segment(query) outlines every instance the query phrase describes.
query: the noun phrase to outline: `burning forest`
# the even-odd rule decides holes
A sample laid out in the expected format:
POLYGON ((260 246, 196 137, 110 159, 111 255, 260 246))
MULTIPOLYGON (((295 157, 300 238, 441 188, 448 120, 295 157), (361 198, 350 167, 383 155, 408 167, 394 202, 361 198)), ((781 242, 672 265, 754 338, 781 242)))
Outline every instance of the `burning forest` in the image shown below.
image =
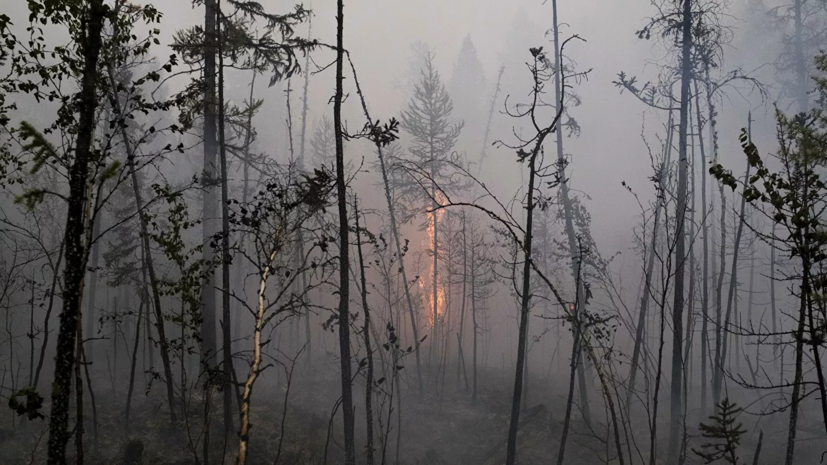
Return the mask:
POLYGON ((0 464, 300 465, 566 465, 819 464, 827 457, 827 297, 827 53, 827 6, 823 0, 451 1, 330 0, 301 3, 243 0, 3 0, 0 4, 0 322, 0 464))

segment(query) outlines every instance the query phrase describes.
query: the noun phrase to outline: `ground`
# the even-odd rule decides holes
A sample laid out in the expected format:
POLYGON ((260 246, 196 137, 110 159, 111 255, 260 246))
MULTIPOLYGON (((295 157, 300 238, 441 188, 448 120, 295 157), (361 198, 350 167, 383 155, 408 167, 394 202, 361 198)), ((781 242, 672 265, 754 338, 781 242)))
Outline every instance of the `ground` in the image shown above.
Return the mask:
MULTIPOLYGON (((485 374, 475 403, 462 383, 458 388, 449 378, 440 392, 431 384, 421 396, 415 386, 403 383, 402 444, 398 452, 399 463, 406 465, 498 465, 504 462, 506 435, 509 423, 511 393, 500 373, 490 372, 485 374)), ((318 374, 311 380, 298 375, 291 386, 289 407, 283 423, 284 379, 266 378, 254 390, 249 465, 273 464, 277 457, 280 464, 338 464, 343 462, 341 412, 330 423, 330 415, 339 394, 339 381, 334 371, 326 375, 318 374)), ((156 384, 148 394, 138 390, 128 431, 123 417, 125 397, 105 388, 102 379, 96 397, 98 416, 98 439, 96 448, 93 421, 86 422, 86 464, 175 465, 196 464, 195 451, 202 457, 203 397, 200 392, 193 396, 189 415, 174 426, 170 425, 163 394, 156 384)), ((551 389, 541 390, 546 380, 533 380, 518 440, 518 463, 525 465, 556 463, 565 408, 564 383, 550 379, 551 389)), ((0 433, 0 464, 36 464, 45 463, 46 421, 13 418, 10 411, 0 433)), ((751 464, 759 430, 763 428, 765 437, 759 464, 782 464, 786 435, 785 414, 770 418, 743 415, 740 419, 749 432, 738 449, 742 462, 751 464)), ((603 464, 609 448, 591 433, 579 411, 575 409, 571 434, 567 443, 565 465, 603 464)), ((235 443, 224 443, 222 432, 221 397, 218 393, 213 400, 215 408, 211 420, 211 464, 233 463, 235 443)), ((800 430, 796 464, 818 464, 825 445, 817 426, 800 430)), ((387 447, 380 438, 375 443, 375 464, 397 464, 397 421, 394 410, 387 447)), ((354 387, 359 463, 365 463, 364 386, 358 379, 354 387)), ((645 423, 630 427, 629 438, 638 444, 626 450, 633 454, 635 464, 648 455, 648 428, 645 423)), ((605 438, 606 426, 602 404, 592 408, 592 431, 605 438)), ((698 447, 703 440, 697 436, 697 428, 689 427, 690 447, 698 447)), ((659 427, 660 454, 665 454, 667 427, 659 427)), ((76 463, 74 445, 71 441, 68 449, 72 462, 76 463)), ((703 463, 690 452, 686 463, 703 463)), ((375 428, 387 427, 386 414, 381 423, 377 420, 375 428)), ((388 400, 379 395, 377 405, 388 400)), ((814 417, 804 410, 802 417, 814 417)), ((87 415, 91 414, 87 398, 87 415)), ((228 441, 237 440, 233 434, 228 441)))

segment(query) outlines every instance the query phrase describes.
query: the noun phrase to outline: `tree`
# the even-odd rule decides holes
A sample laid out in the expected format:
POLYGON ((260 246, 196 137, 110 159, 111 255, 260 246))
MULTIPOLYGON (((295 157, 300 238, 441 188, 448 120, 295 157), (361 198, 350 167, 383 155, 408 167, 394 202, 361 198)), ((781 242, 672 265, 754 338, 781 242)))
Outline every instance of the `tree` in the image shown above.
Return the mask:
MULTIPOLYGON (((794 343, 794 376, 790 401, 790 413, 785 464, 793 464, 798 421, 798 413, 803 396, 804 374, 804 345, 810 345, 816 376, 816 388, 819 394, 822 419, 827 429, 827 387, 821 359, 820 347, 824 346, 823 327, 823 308, 815 303, 824 286, 820 263, 827 257, 824 252, 827 240, 823 233, 822 209, 827 190, 827 186, 815 171, 827 152, 823 136, 827 124, 821 112, 815 111, 809 116, 801 114, 789 119, 777 110, 779 148, 776 157, 781 167, 776 171, 771 170, 765 163, 750 138, 746 129, 742 129, 741 143, 748 162, 755 174, 740 181, 719 163, 711 167, 709 172, 723 184, 735 189, 739 183, 744 186, 743 197, 765 216, 776 224, 777 228, 773 228, 771 244, 798 262, 799 268, 789 279, 798 281, 798 311, 794 314, 795 330, 790 334, 794 343)), ((816 61, 820 69, 827 69, 827 61, 821 57, 816 61)), ((820 79, 816 82, 822 91, 827 88, 827 82, 820 79)))
MULTIPOLYGON (((204 0, 205 14, 203 42, 203 73, 204 85, 203 108, 203 165, 202 182, 204 186, 203 200, 202 237, 204 243, 210 243, 218 230, 217 223, 218 218, 217 207, 218 167, 216 158, 218 151, 217 121, 218 105, 216 90, 216 80, 218 75, 216 65, 216 57, 218 49, 217 36, 217 0, 204 0)), ((203 307, 200 333, 202 344, 202 363, 205 368, 214 366, 215 362, 212 358, 217 355, 216 328, 216 278, 212 275, 202 290, 201 300, 203 307)), ((203 262, 212 262, 214 258, 214 247, 203 247, 203 262)))
MULTIPOLYGON (((568 245, 570 266, 573 280, 578 287, 577 292, 575 315, 581 314, 587 302, 583 287, 583 280, 578 278, 582 274, 579 268, 581 261, 577 237, 574 226, 574 214, 569 184, 569 180, 566 176, 565 169, 568 163, 563 148, 563 130, 556 130, 556 144, 557 164, 559 172, 559 184, 558 197, 562 207, 562 213, 568 245)), ((563 73, 571 72, 571 64, 566 64, 560 47, 559 26, 557 11, 557 0, 552 0, 553 16, 554 68, 559 71, 554 73, 555 101, 560 103, 554 106, 560 115, 567 118, 565 125, 571 135, 579 132, 579 127, 574 119, 569 115, 568 108, 579 105, 579 98, 570 92, 564 99, 565 91, 562 87, 563 83, 563 73)), ((590 422, 590 413, 586 388, 584 364, 580 363, 578 367, 578 371, 581 405, 586 423, 590 422)), ((575 345, 579 344, 580 336, 574 333, 575 345)), ((575 351, 581 360, 579 353, 582 348, 576 347, 575 351)), ((575 331, 580 331, 580 325, 574 325, 575 331)))
POLYGON ((344 56, 343 33, 344 27, 343 0, 337 0, 336 89, 334 99, 334 122, 336 165, 336 189, 339 220, 339 300, 337 320, 338 320, 341 379, 342 405, 344 422, 345 460, 346 465, 355 465, 354 414, 353 410, 350 341, 349 290, 349 230, 347 208, 342 119, 341 109, 343 97, 343 76, 344 56))
MULTIPOLYGON (((197 28, 178 32, 174 49, 184 52, 189 64, 203 64, 204 100, 200 106, 204 119, 204 159, 202 181, 204 187, 203 238, 205 243, 216 243, 215 247, 204 247, 204 261, 211 262, 215 249, 221 252, 222 270, 222 318, 222 363, 225 435, 231 428, 231 388, 232 368, 230 294, 230 266, 231 262, 228 211, 229 192, 227 172, 226 105, 224 98, 224 75, 226 58, 230 66, 262 72, 271 71, 270 85, 299 71, 298 51, 306 53, 315 46, 317 42, 294 36, 294 28, 306 20, 310 13, 299 5, 285 15, 269 14, 260 3, 250 0, 228 0, 231 12, 225 13, 218 0, 205 0, 205 24, 203 32, 197 28), (216 226, 219 215, 217 208, 219 185, 221 189, 220 213, 221 230, 216 226), (264 26, 261 33, 253 32, 259 23, 264 26)), ((217 356, 215 294, 218 287, 213 276, 203 291, 204 315, 202 322, 202 359, 206 369, 219 365, 211 358, 217 356)))
MULTIPOLYGON (((456 114, 466 125, 465 137, 477 137, 477 134, 483 131, 484 117, 483 101, 480 97, 486 93, 486 81, 482 64, 479 60, 476 49, 469 34, 463 40, 460 51, 454 64, 452 74, 447 86, 449 93, 452 98, 456 114)), ((467 141, 466 145, 469 149, 479 143, 478 141, 467 141)))
POLYGON ((703 438, 720 442, 711 442, 703 444, 700 450, 693 449, 693 453, 703 459, 706 465, 721 459, 733 465, 738 465, 737 449, 741 441, 741 436, 747 431, 742 429, 742 423, 736 423, 738 415, 743 411, 734 403, 730 403, 729 398, 724 398, 716 409, 718 413, 709 417, 713 424, 699 423, 703 438))
MULTIPOLYGON (((523 257, 522 283, 520 293, 520 317, 516 369, 512 401, 506 460, 506 465, 513 465, 516 460, 516 444, 519 421, 527 341, 527 331, 531 293, 530 287, 532 267, 533 225, 534 213, 538 203, 542 206, 545 201, 540 193, 539 184, 549 168, 543 165, 539 157, 546 137, 551 134, 560 130, 559 123, 563 114, 562 100, 555 100, 558 104, 555 113, 548 123, 540 123, 540 108, 543 103, 542 96, 546 83, 558 72, 563 72, 552 65, 540 49, 531 48, 533 62, 527 66, 533 78, 533 87, 530 95, 532 100, 527 110, 513 114, 516 117, 527 117, 537 132, 529 140, 520 140, 519 144, 513 147, 517 152, 519 162, 526 163, 529 176, 525 200, 525 224, 523 236, 520 246, 523 257)), ((561 77, 561 83, 565 83, 565 77, 561 77)))
POLYGON ((239 212, 233 214, 233 223, 236 229, 250 237, 252 248, 250 253, 242 251, 244 258, 255 272, 258 283, 256 306, 251 306, 239 298, 239 302, 254 316, 253 353, 248 374, 243 384, 240 414, 239 448, 236 463, 242 465, 247 461, 249 440, 251 403, 254 385, 266 366, 262 366, 263 350, 269 341, 262 338, 267 325, 277 317, 294 312, 307 305, 306 299, 313 286, 299 287, 295 285, 308 270, 317 268, 320 264, 317 258, 311 258, 317 247, 311 247, 296 261, 293 252, 299 237, 298 230, 307 226, 308 220, 329 204, 333 186, 333 180, 329 172, 317 169, 311 174, 301 174, 301 179, 294 179, 292 173, 282 174, 267 180, 265 189, 247 205, 241 205, 239 212), (273 276, 281 278, 272 297, 267 292, 273 276))
MULTIPOLYGON (((68 180, 68 193, 62 194, 52 189, 26 190, 17 200, 31 207, 44 199, 47 194, 64 198, 67 206, 64 233, 63 257, 66 263, 63 275, 63 290, 52 397, 48 451, 48 463, 65 463, 66 445, 69 438, 69 402, 72 374, 82 352, 80 323, 84 280, 90 247, 98 238, 93 235, 93 224, 106 199, 102 192, 107 181, 113 180, 116 185, 124 179, 120 164, 112 160, 108 134, 96 135, 96 108, 106 94, 106 83, 100 81, 101 67, 100 57, 105 56, 117 65, 124 61, 123 47, 133 31, 122 31, 104 40, 103 28, 107 24, 129 24, 114 10, 99 0, 90 0, 81 2, 59 3, 34 1, 29 3, 31 23, 47 23, 67 29, 73 45, 48 50, 44 41, 18 42, 8 29, 8 18, 4 17, 0 22, 8 56, 15 73, 3 80, 3 90, 7 92, 22 91, 40 99, 54 100, 61 93, 60 84, 51 88, 48 80, 40 84, 19 86, 32 76, 74 76, 78 90, 73 98, 62 99, 57 118, 50 129, 75 135, 72 148, 62 153, 33 125, 22 121, 18 131, 25 153, 31 154, 32 171, 43 169, 65 169, 68 180), (49 54, 54 55, 58 64, 48 65, 37 58, 49 54)), ((156 21, 159 17, 157 10, 148 6, 133 12, 133 17, 148 23, 156 21)), ((136 55, 146 54, 152 39, 151 31, 146 45, 129 51, 136 55)), ((134 82, 138 85, 158 75, 154 73, 134 82)), ((82 444, 82 425, 78 426, 77 444, 82 444)), ((45 31, 37 27, 35 34, 42 38, 45 31)))
MULTIPOLYGON (((423 201, 430 203, 433 210, 437 205, 437 182, 445 184, 446 163, 463 127, 463 123, 452 121, 453 104, 433 64, 434 54, 429 51, 425 57, 420 82, 414 86, 414 94, 401 115, 401 127, 412 137, 410 151, 415 162, 429 165, 431 181, 429 197, 424 200, 419 186, 412 185, 401 193, 402 198, 417 206, 422 205, 423 201)), ((431 242, 432 266, 430 277, 430 295, 432 330, 432 349, 436 347, 437 341, 436 333, 441 303, 439 293, 439 216, 436 211, 431 211, 427 228, 431 242)))
MULTIPOLYGON (((538 266, 532 252, 534 228, 534 213, 537 208, 548 208, 551 199, 542 193, 543 181, 549 189, 557 188, 559 181, 559 163, 548 165, 543 162, 543 143, 549 135, 560 129, 562 102, 556 102, 555 111, 549 116, 545 110, 550 104, 543 99, 545 86, 558 71, 540 48, 531 48, 532 61, 526 65, 533 81, 529 103, 524 106, 518 105, 515 112, 506 106, 507 113, 515 118, 525 118, 536 132, 527 139, 519 138, 514 146, 500 141, 495 143, 512 149, 517 153, 517 162, 526 164, 529 177, 524 199, 520 204, 525 212, 524 220, 517 220, 512 212, 493 196, 486 186, 469 173, 468 168, 454 160, 443 161, 444 166, 452 168, 458 176, 468 178, 485 193, 483 198, 491 198, 502 211, 501 215, 481 204, 482 198, 476 198, 473 202, 452 200, 449 192, 442 188, 433 177, 433 169, 428 162, 420 164, 411 161, 401 166, 412 176, 423 191, 430 194, 438 188, 444 197, 437 199, 435 195, 429 199, 437 205, 428 210, 429 214, 450 207, 466 207, 478 209, 498 223, 510 244, 514 244, 516 251, 522 258, 522 272, 519 276, 518 296, 520 308, 516 364, 506 454, 506 464, 513 465, 516 460, 516 441, 519 424, 525 365, 532 292, 531 283, 531 274, 536 273, 551 291, 560 307, 570 319, 569 304, 561 296, 554 285, 538 266)), ((561 88, 565 89, 566 78, 582 77, 586 73, 571 73, 561 78, 561 88)), ((561 43, 561 53, 568 41, 580 38, 575 36, 561 43)))
POLYGON ((60 315, 60 331, 58 337, 54 382, 52 394, 52 410, 50 415, 49 464, 60 464, 65 462, 65 449, 68 438, 68 407, 73 366, 76 362, 73 355, 80 315, 79 305, 87 258, 86 249, 82 241, 85 227, 84 216, 88 208, 86 192, 90 165, 93 161, 93 136, 97 95, 98 60, 102 46, 102 30, 106 17, 110 12, 101 0, 89 0, 88 12, 78 11, 73 12, 79 20, 84 14, 82 36, 78 39, 79 56, 83 57, 82 77, 78 112, 77 135, 74 159, 70 170, 68 207, 65 231, 65 258, 67 265, 64 275, 63 309, 60 315))

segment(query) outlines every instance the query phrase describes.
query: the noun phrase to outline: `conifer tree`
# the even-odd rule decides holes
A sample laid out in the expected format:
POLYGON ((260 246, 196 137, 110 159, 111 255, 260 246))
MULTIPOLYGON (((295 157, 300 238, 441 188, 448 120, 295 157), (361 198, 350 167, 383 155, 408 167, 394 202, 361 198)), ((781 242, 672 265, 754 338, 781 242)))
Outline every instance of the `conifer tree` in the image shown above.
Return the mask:
POLYGON ((460 118, 467 125, 464 135, 475 138, 465 145, 473 144, 474 149, 479 142, 478 135, 484 122, 485 99, 481 98, 486 94, 486 81, 482 64, 478 58, 476 49, 469 34, 464 39, 448 85, 448 89, 454 103, 456 116, 460 118))
POLYGON ((731 403, 728 398, 724 398, 717 408, 718 413, 709 417, 713 422, 710 424, 700 423, 700 427, 703 437, 712 441, 702 444, 701 450, 692 449, 694 453, 703 460, 705 465, 716 461, 721 460, 733 465, 740 463, 737 455, 737 449, 741 440, 741 436, 745 433, 740 422, 736 423, 738 415, 743 411, 735 403, 731 403))
MULTIPOLYGON (((463 123, 452 119, 453 103, 434 66, 434 53, 428 52, 425 58, 420 81, 414 88, 414 94, 401 115, 401 126, 411 137, 411 144, 409 150, 415 163, 426 168, 430 172, 431 183, 429 195, 425 196, 419 186, 415 183, 409 184, 402 194, 409 205, 424 206, 429 209, 437 207, 437 183, 443 188, 449 187, 446 176, 452 150, 463 127, 463 123)), ((436 343, 436 325, 439 309, 438 287, 439 259, 439 215, 433 210, 429 220, 432 230, 431 253, 433 257, 432 273, 430 277, 432 322, 432 344, 436 343)))

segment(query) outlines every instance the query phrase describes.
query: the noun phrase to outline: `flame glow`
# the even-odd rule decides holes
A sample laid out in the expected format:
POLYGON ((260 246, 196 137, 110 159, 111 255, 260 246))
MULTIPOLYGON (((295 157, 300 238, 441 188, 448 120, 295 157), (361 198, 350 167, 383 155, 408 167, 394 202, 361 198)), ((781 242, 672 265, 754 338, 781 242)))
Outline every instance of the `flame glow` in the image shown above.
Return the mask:
MULTIPOLYGON (((420 288, 428 297, 427 301, 428 305, 424 312, 429 325, 433 326, 435 322, 433 313, 434 303, 433 287, 434 269, 433 257, 431 256, 428 261, 428 272, 424 278, 420 280, 420 288)), ((434 250, 434 242, 435 226, 439 224, 445 212, 443 208, 428 215, 427 238, 423 240, 422 245, 424 250, 434 250)), ((438 281, 436 294, 437 304, 437 312, 438 316, 443 315, 445 310, 445 289, 438 281)), ((441 191, 436 191, 436 198, 438 203, 443 204, 447 200, 441 191)), ((438 279, 441 270, 437 270, 437 277, 438 279)))

